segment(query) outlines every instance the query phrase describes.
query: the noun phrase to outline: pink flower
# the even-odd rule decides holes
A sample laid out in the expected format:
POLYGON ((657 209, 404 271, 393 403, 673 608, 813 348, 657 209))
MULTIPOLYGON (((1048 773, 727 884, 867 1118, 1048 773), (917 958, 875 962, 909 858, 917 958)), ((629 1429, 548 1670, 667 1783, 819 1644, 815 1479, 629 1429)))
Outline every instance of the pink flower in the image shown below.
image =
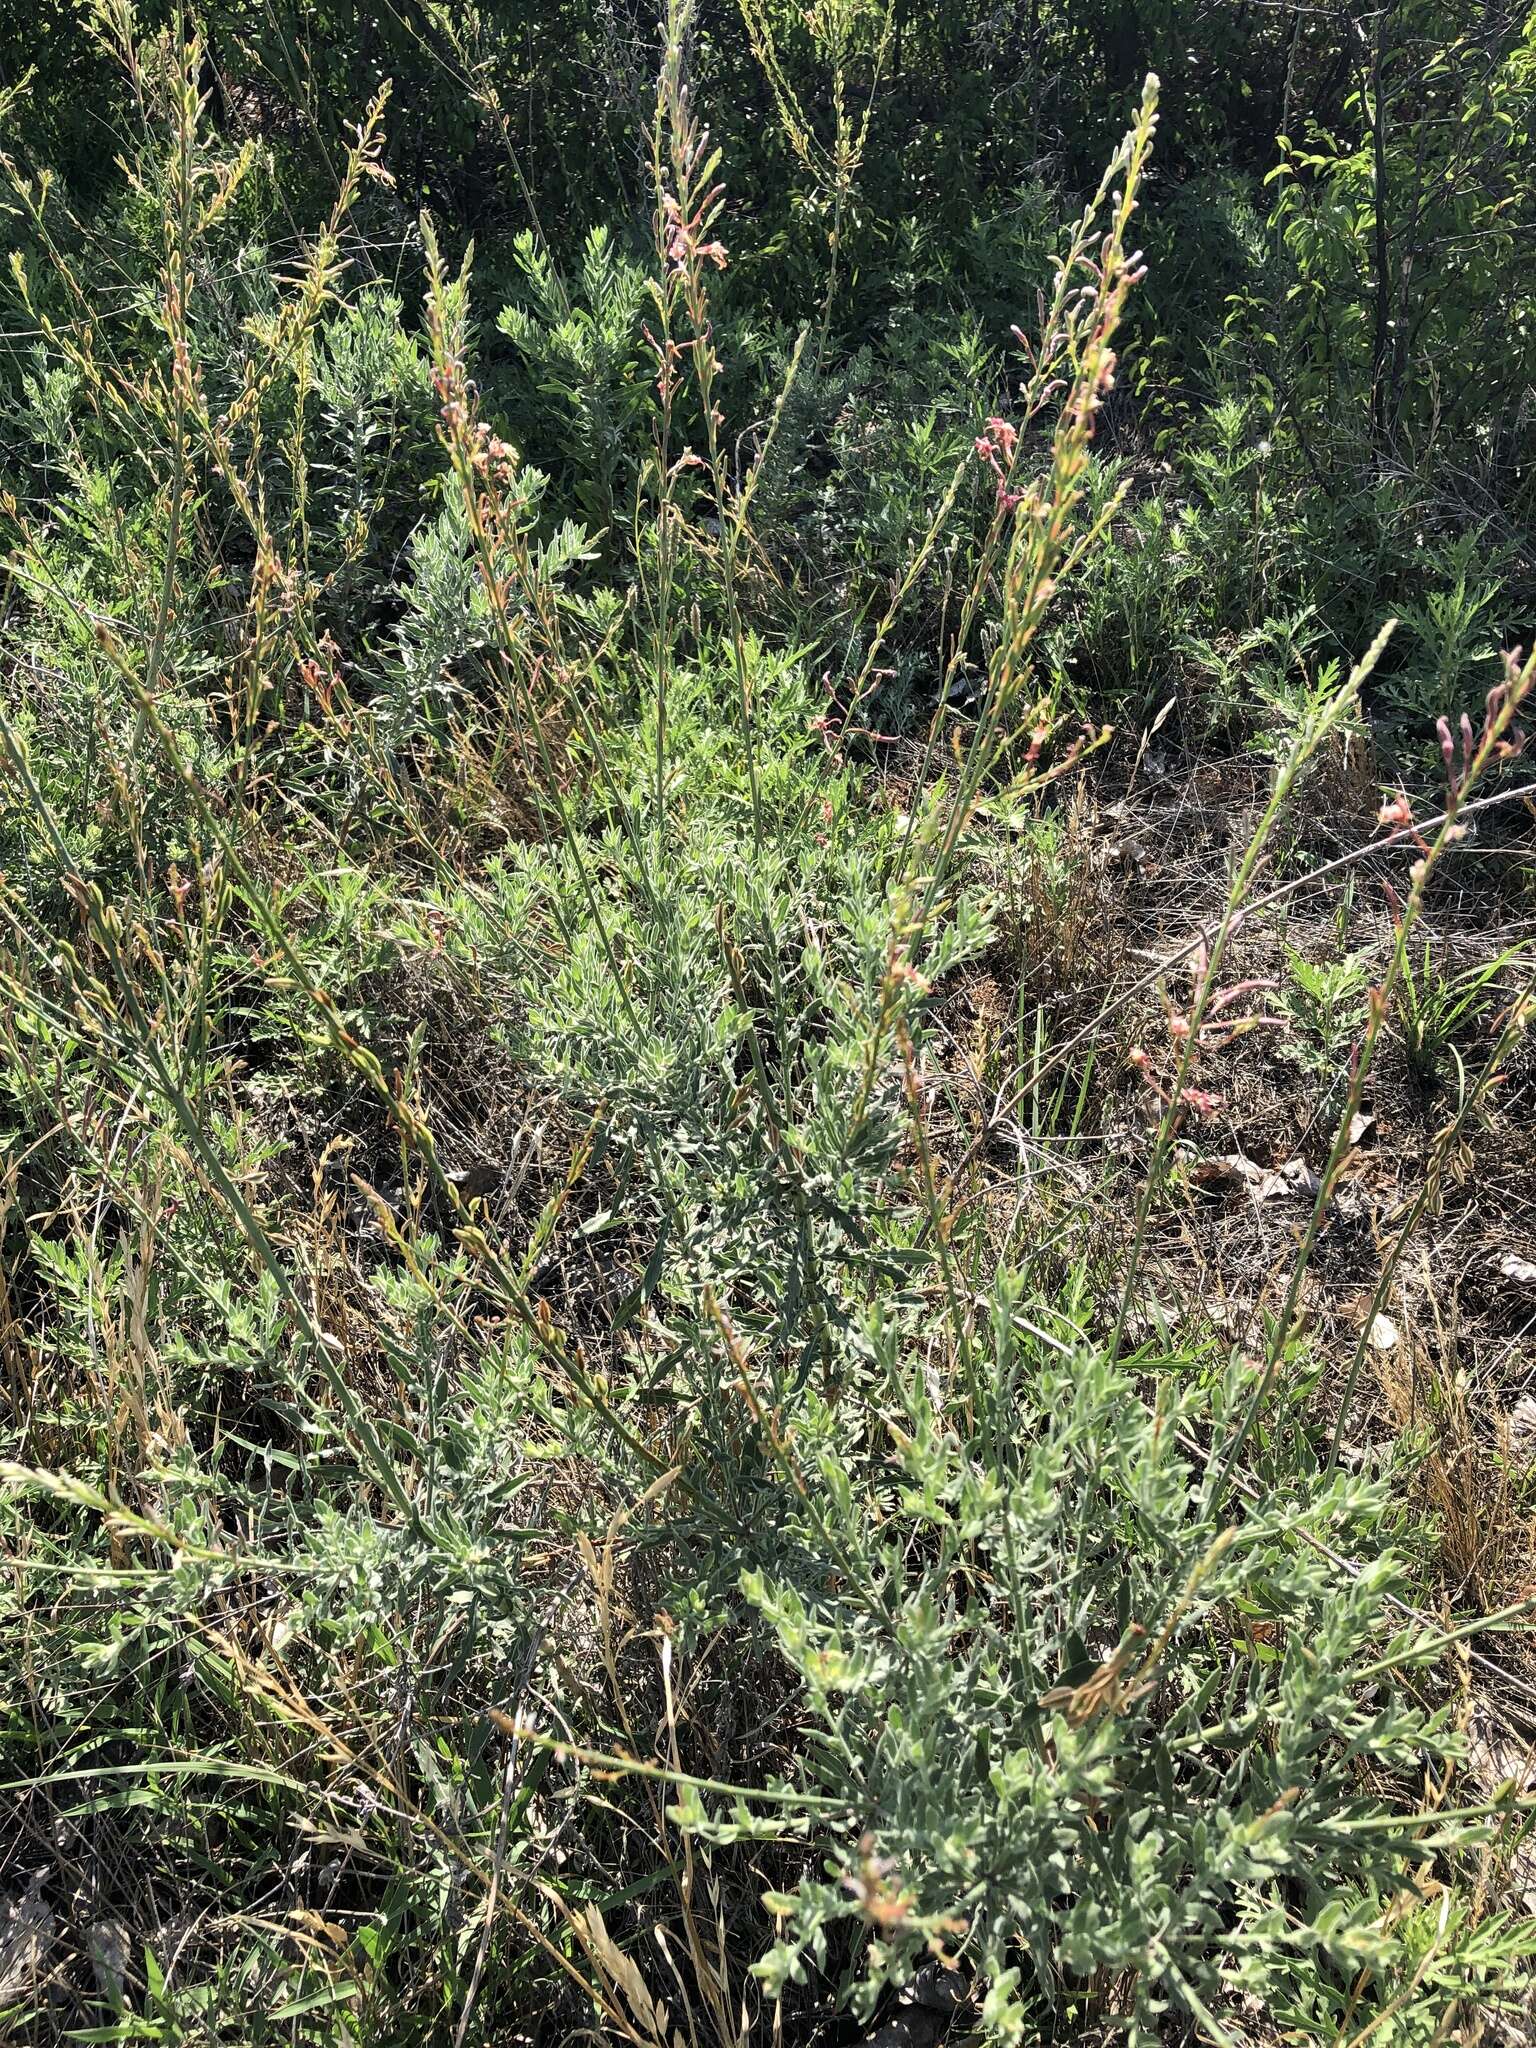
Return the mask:
POLYGON ((912 988, 920 995, 927 995, 931 990, 931 983, 905 958, 893 956, 887 967, 887 981, 894 987, 904 986, 912 988))
POLYGON ((1182 1092, 1181 1101, 1200 1116, 1214 1115, 1221 1105, 1222 1098, 1214 1092, 1194 1087, 1186 1087, 1182 1092))
POLYGON ((691 218, 685 218, 679 201, 670 193, 662 194, 662 207, 666 260, 673 276, 684 276, 695 259, 708 260, 718 269, 725 269, 728 259, 724 246, 717 240, 702 242, 700 238, 724 188, 718 185, 702 199, 691 218))
POLYGON ((1008 463, 1012 462, 1017 442, 1017 431, 1007 420, 993 417, 987 420, 986 425, 989 434, 995 437, 1004 461, 1008 463))
POLYGON ((1009 489, 1010 474, 1017 443, 1017 430, 1008 422, 1000 418, 991 418, 986 421, 987 432, 975 438, 973 445, 975 451, 991 468, 997 480, 997 501, 1002 510, 1012 513, 1023 501, 1023 493, 1009 489))

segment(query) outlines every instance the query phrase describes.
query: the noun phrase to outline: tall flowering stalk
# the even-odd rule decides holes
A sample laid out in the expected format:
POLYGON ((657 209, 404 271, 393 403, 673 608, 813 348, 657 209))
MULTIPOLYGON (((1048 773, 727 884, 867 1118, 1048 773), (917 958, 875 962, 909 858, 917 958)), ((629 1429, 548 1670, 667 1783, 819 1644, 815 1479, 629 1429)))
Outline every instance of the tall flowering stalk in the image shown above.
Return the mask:
POLYGON ((669 0, 652 138, 653 224, 658 273, 651 287, 657 315, 656 330, 645 330, 656 363, 658 516, 657 679, 656 796, 658 847, 663 827, 667 688, 671 658, 671 612, 681 514, 676 501, 678 481, 686 470, 702 466, 707 472, 720 539, 725 598, 746 756, 755 848, 763 850, 763 826, 752 680, 738 593, 738 561, 746 501, 732 491, 720 435, 723 422, 718 389, 723 365, 716 346, 709 296, 709 274, 727 267, 728 253, 715 231, 724 207, 725 187, 717 176, 722 155, 695 114, 686 63, 694 0, 669 0), (703 425, 705 455, 686 445, 674 454, 676 407, 685 373, 690 374, 703 425))
MULTIPOLYGON (((423 215, 422 229, 427 255, 427 322, 434 389, 439 401, 439 435, 461 497, 480 584, 486 598, 510 708, 537 763, 534 785, 554 813, 570 855, 622 1009, 633 1023, 633 1000, 583 842, 575 827, 563 789, 562 719, 584 724, 580 701, 593 664, 575 662, 567 651, 554 590, 536 556, 527 496, 520 484, 521 455, 477 416, 474 395, 459 346, 459 318, 432 222, 423 215)), ((467 288, 467 257, 459 294, 467 288)))
POLYGON ((819 347, 825 343, 840 276, 844 220, 866 149, 873 107, 892 44, 895 21, 894 0, 887 0, 878 14, 872 47, 869 86, 861 111, 855 113, 850 103, 849 70, 862 16, 871 11, 862 0, 822 0, 801 16, 816 46, 828 58, 833 131, 830 143, 821 140, 786 72, 766 10, 755 0, 739 0, 742 20, 773 97, 786 141, 831 210, 828 272, 819 325, 819 347))
POLYGON ((1099 412, 1114 385, 1117 362, 1113 341, 1129 292, 1146 274, 1140 251, 1127 245, 1157 127, 1158 78, 1149 74, 1135 122, 1104 173, 1099 188, 1073 229, 1033 344, 1017 326, 1013 331, 1029 367, 1019 389, 1016 420, 993 419, 974 452, 996 478, 994 514, 963 604, 928 748, 934 754, 950 691, 983 608, 994 596, 1000 599, 1000 631, 989 665, 980 716, 961 757, 957 784, 920 833, 911 834, 909 871, 927 875, 923 918, 931 911, 983 788, 1024 722, 1030 735, 1023 773, 1031 781, 1057 724, 1054 704, 1035 696, 1025 718, 1022 702, 1033 686, 1032 647, 1055 590, 1102 534, 1120 502, 1117 494, 1089 527, 1078 523, 1099 412), (1033 427, 1048 413, 1053 417, 1049 462, 1033 475, 1033 427))
MULTIPOLYGON (((891 939, 842 1144, 841 1159, 849 1159, 868 1125, 891 1043, 900 1051, 906 1016, 927 987, 917 968, 946 899, 955 857, 984 792, 1021 732, 1032 679, 1030 650, 1056 585, 1100 535, 1115 505, 1084 529, 1077 524, 1098 413, 1115 380, 1114 334, 1128 293, 1144 274, 1139 250, 1129 249, 1129 233, 1156 129, 1158 79, 1148 75, 1137 117, 1071 234, 1032 351, 1017 328, 1031 365, 1019 391, 1018 423, 992 422, 988 442, 958 468, 909 574, 877 629, 849 697, 850 712, 873 689, 878 656, 906 590, 926 558, 975 458, 992 466, 998 485, 993 514, 964 603, 916 782, 925 788, 938 757, 950 687, 986 603, 1000 598, 1002 619, 980 715, 926 806, 914 806, 899 848, 892 888, 891 939), (1049 460, 1037 477, 1028 477, 1027 431, 1049 408, 1054 419, 1049 460)), ((1025 756, 1010 793, 1017 799, 1065 773, 1096 737, 1085 734, 1049 766, 1042 759, 1058 723, 1053 705, 1037 696, 1028 705, 1025 756)), ((916 1066, 903 1054, 909 1112, 915 1113, 916 1066)))
MULTIPOLYGON (((886 1034, 901 1012, 900 992, 946 898, 953 862, 984 792, 1025 728, 1029 734, 1012 793, 1017 798, 1059 776, 1106 734, 1080 736, 1050 766, 1043 759, 1059 723, 1053 702, 1034 692, 1033 644, 1056 587, 1101 535, 1119 501, 1117 496, 1087 527, 1078 523, 1098 414, 1115 381, 1113 339, 1129 292, 1145 274, 1140 251, 1130 247, 1130 232, 1156 130, 1159 81, 1149 74, 1136 119, 1071 233, 1033 346, 1014 328, 1030 364, 1019 390, 1016 423, 996 419, 951 483, 939 519, 960 489, 965 467, 978 458, 992 469, 997 485, 992 517, 966 596, 918 775, 923 786, 938 757, 950 690, 986 604, 1000 602, 1000 628, 978 718, 928 805, 910 816, 898 858, 892 955, 875 1016, 866 1078, 850 1121, 850 1144, 867 1112, 886 1034), (1053 418, 1048 461, 1032 476, 1030 430, 1045 414, 1053 418)), ((850 696, 855 706, 873 685, 876 658, 895 614, 882 621, 850 696)), ((919 553, 925 553, 938 529, 937 520, 919 553)))

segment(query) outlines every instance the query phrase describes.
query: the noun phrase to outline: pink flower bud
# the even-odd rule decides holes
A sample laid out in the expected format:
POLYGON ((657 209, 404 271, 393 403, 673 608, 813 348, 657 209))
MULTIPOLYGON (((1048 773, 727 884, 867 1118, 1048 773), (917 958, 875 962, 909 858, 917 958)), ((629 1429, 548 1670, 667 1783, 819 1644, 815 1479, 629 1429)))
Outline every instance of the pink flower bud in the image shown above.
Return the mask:
POLYGON ((1383 804, 1378 813, 1378 823, 1384 826, 1404 827, 1411 826, 1413 821, 1411 805, 1406 793, 1400 792, 1390 801, 1383 804))

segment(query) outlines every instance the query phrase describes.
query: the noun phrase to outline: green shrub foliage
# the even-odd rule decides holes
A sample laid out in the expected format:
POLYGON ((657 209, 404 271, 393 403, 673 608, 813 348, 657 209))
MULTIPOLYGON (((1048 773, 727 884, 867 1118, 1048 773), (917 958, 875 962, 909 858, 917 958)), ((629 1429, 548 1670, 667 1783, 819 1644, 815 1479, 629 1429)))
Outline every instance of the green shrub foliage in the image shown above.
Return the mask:
POLYGON ((1535 16, 1510 6, 940 0, 388 6, 0 4, 0 1442, 0 2032, 34 2042, 806 2044, 941 2011, 952 2041, 1435 2043, 1520 2004, 1535 1940, 1515 1911, 1527 1793, 1490 1775, 1469 1673, 1510 1619, 1444 1599, 1408 1464, 1345 1454, 1400 1241, 1487 1124, 1531 1013, 1524 937, 1464 963, 1417 931, 1429 889, 1520 756, 1531 598, 1535 16), (1089 770, 1108 758, 1122 803, 1174 745, 1255 767, 1256 827, 1214 854, 1143 1044, 1100 989, 1098 904, 1139 845, 1084 852, 1089 770), (1317 1169, 1253 1317, 1175 1296, 1170 1249, 1201 1186, 1201 1121, 1223 1104, 1206 1064, 1259 1030, 1286 1032, 1276 1067, 1316 1093, 1317 1169), (1360 772, 1405 840, 1389 935, 1366 950, 1273 946, 1280 979, 1225 962, 1262 889, 1284 893, 1316 849, 1297 825, 1323 773, 1360 772), (1373 1217, 1359 1351, 1308 1320, 1304 1283, 1383 1059, 1437 1106, 1417 1192, 1373 1217))

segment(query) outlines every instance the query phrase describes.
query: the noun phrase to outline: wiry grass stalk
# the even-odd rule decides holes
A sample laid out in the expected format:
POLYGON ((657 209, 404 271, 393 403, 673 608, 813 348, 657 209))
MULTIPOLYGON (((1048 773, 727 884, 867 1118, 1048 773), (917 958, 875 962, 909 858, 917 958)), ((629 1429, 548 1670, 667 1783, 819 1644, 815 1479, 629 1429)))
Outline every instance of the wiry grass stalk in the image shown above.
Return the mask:
MULTIPOLYGON (((962 608, 953 654, 944 672, 923 768, 931 762, 971 629, 996 577, 1002 601, 999 644, 990 661, 980 715, 959 763, 956 789, 931 815, 919 834, 914 811, 902 854, 904 870, 920 879, 919 929, 932 914, 984 784, 1014 736, 1021 703, 1032 682, 1031 649, 1058 583, 1076 567, 1113 516, 1113 501, 1086 532, 1075 529, 1098 413, 1114 382, 1116 358, 1112 344, 1129 291, 1142 275, 1140 252, 1128 249, 1129 233, 1156 130, 1159 81, 1148 76, 1136 120, 1075 227, 1068 250, 1058 264, 1052 296, 1020 401, 1020 422, 1000 466, 995 514, 962 608), (1037 416, 1059 400, 1049 466, 1043 479, 1015 487, 1028 461, 1026 437, 1037 416), (1107 202, 1109 226, 1096 228, 1107 202)), ((1022 782, 1027 787, 1056 720, 1050 706, 1039 703, 1022 782)))
POLYGON ((828 270, 818 331, 817 360, 825 354, 842 262, 844 224, 867 148, 870 125, 894 35, 897 0, 883 0, 873 41, 868 93, 856 119, 849 107, 849 62, 854 46, 854 29, 863 10, 859 0, 833 0, 803 17, 819 52, 827 56, 833 119, 832 143, 822 143, 783 62, 772 21, 760 0, 739 0, 740 13, 752 48, 770 88, 784 138, 833 210, 828 237, 828 270))
POLYGON ((1489 694, 1484 728, 1474 744, 1469 723, 1460 770, 1453 764, 1448 736, 1444 752, 1451 785, 1445 815, 1433 840, 1425 842, 1412 868, 1409 896, 1396 928, 1386 974, 1370 996, 1366 1026, 1352 1063, 1350 1083, 1280 1309, 1272 1324, 1263 1366, 1240 1420, 1208 1482, 1207 1496, 1213 1506, 1218 1505, 1274 1381, 1291 1335, 1309 1262, 1353 1143, 1353 1125, 1390 1011, 1392 993, 1403 970, 1408 942, 1421 914, 1430 880, 1446 849, 1465 836, 1459 816, 1490 764, 1509 754, 1507 739, 1536 680, 1535 653, 1522 664, 1518 655, 1505 655, 1506 682, 1489 694))
POLYGON ((1253 880, 1276 825, 1306 765, 1326 739, 1357 707, 1359 690, 1378 662, 1393 627, 1386 626, 1340 690, 1312 712, 1277 774, 1267 804, 1245 850, 1227 894, 1225 908, 1203 960, 1184 1025, 1174 1074, 1139 1189, 1124 1280, 1109 1343, 1111 1356, 1118 1356, 1141 1277, 1141 1266, 1149 1224, 1175 1138, 1187 1115, 1188 1093, 1209 1008, 1217 993, 1219 975, 1229 940, 1243 915, 1253 880))

